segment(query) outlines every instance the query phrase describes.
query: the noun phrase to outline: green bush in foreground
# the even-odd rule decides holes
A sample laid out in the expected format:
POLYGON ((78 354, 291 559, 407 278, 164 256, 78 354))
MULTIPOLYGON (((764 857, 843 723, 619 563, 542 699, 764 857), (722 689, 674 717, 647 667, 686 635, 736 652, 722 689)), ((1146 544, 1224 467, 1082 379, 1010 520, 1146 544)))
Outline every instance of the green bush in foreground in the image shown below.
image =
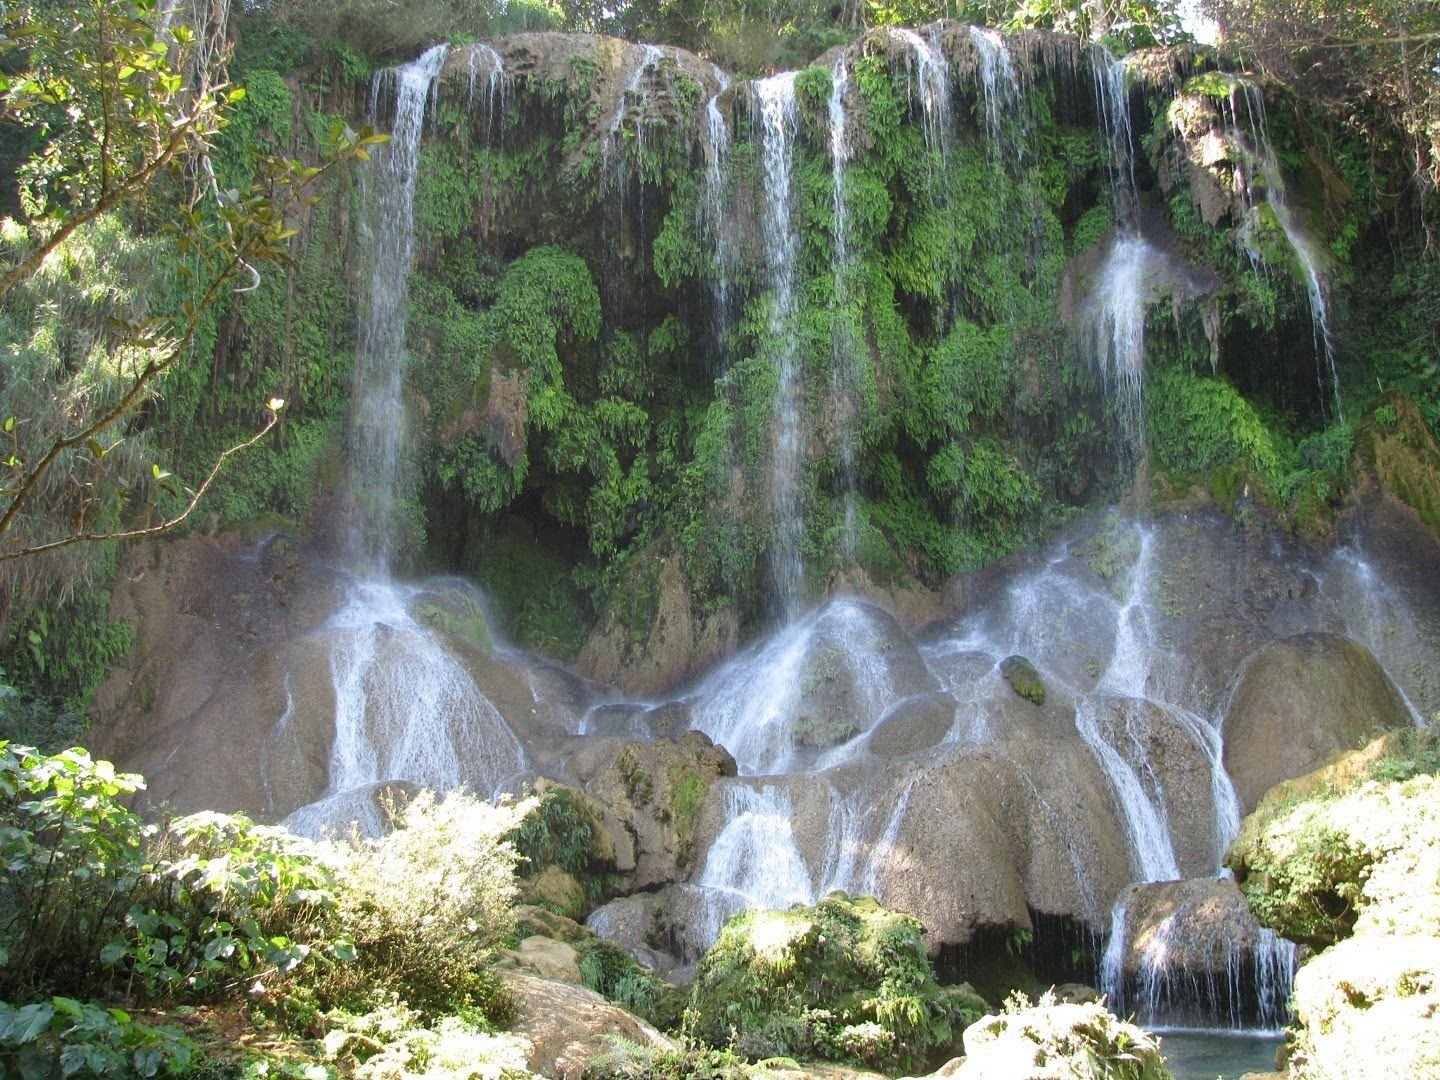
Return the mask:
POLYGON ((787 911, 751 911, 732 919, 700 964, 684 1019, 684 1033, 711 1047, 731 1050, 748 1060, 782 1057, 844 1061, 893 1072, 919 1068, 931 1054, 951 1046, 958 1025, 975 1018, 966 1014, 958 998, 936 983, 926 953, 922 925, 911 917, 882 909, 872 898, 853 899, 835 893, 812 907, 797 906, 787 911))
POLYGON ((200 1054, 195 1042, 175 1028, 138 1022, 116 1004, 147 1003, 168 1009, 190 1002, 243 1002, 307 1034, 343 1031, 330 1058, 356 1075, 391 1075, 372 1058, 417 1076, 499 1076, 516 1070, 517 1047, 485 1030, 512 1015, 513 1003, 490 965, 496 947, 513 932, 515 848, 503 839, 535 804, 494 806, 457 794, 440 802, 425 793, 394 811, 393 830, 381 839, 352 838, 317 844, 237 815, 202 813, 171 820, 165 828, 145 822, 123 804, 144 782, 76 749, 49 756, 0 741, 0 856, 8 871, 0 881, 0 999, 0 1041, 0 1076, 149 1076, 185 1069, 200 1054))

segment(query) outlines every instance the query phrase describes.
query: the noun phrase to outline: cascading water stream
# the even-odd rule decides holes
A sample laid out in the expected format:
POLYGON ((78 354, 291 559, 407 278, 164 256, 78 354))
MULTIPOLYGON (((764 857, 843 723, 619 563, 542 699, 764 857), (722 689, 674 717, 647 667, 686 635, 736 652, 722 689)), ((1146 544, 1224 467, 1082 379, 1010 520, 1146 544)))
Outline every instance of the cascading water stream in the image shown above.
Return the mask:
MULTIPOLYGON (((972 25, 968 28, 971 41, 980 57, 977 75, 984 112, 984 127, 992 152, 1001 157, 1008 143, 1003 122, 1018 113, 1021 100, 1021 85, 1005 38, 997 31, 972 25)), ((1013 142, 1013 151, 1017 157, 1024 155, 1024 138, 1016 138, 1013 142)))
POLYGON ((948 155, 950 136, 951 89, 949 63, 938 43, 933 37, 923 37, 914 30, 895 26, 889 32, 906 45, 909 51, 909 69, 912 95, 916 97, 922 109, 924 139, 927 149, 945 159, 948 155))
POLYGON ((435 632, 417 623, 408 609, 417 591, 392 581, 390 563, 392 537, 400 528, 396 497, 404 482, 407 426, 403 394, 406 353, 407 280, 413 255, 413 202, 423 118, 446 58, 446 46, 436 46, 412 63, 377 75, 371 98, 377 108, 385 90, 393 84, 395 115, 391 141, 376 156, 364 179, 363 247, 371 269, 368 300, 361 313, 350 451, 351 514, 349 544, 359 576, 337 614, 318 632, 330 638, 335 717, 326 791, 319 801, 294 812, 287 821, 294 830, 313 835, 354 822, 371 834, 383 828, 373 795, 387 783, 401 781, 441 791, 465 788, 489 797, 526 771, 526 756, 514 733, 435 632))
MULTIPOLYGON (((1158 705, 1204 756, 1210 771, 1214 855, 1217 865, 1239 829, 1241 818, 1239 799, 1224 767, 1221 729, 1189 709, 1163 701, 1163 672, 1157 671, 1159 656, 1153 625, 1151 583, 1155 539, 1152 527, 1137 526, 1139 543, 1128 595, 1118 614, 1116 638, 1110 662, 1093 692, 1077 702, 1076 727, 1098 758, 1116 796, 1130 844, 1134 880, 1147 883, 1177 880, 1184 877, 1174 847, 1162 780, 1150 756, 1146 738, 1149 729, 1143 710, 1158 705), (1121 730, 1101 725, 1102 710, 1121 713, 1121 730)), ((1129 911, 1124 893, 1113 907, 1110 935, 1101 962, 1101 987, 1114 1008, 1124 1010, 1126 989, 1124 973, 1129 911)), ((1165 982, 1164 954, 1149 957, 1145 970, 1152 986, 1165 982)))
POLYGON ((832 173, 833 235, 832 278, 832 388, 840 478, 843 486, 844 553, 853 558, 858 547, 856 427, 860 405, 859 368, 854 328, 849 311, 850 279, 853 269, 849 240, 849 214, 845 178, 850 152, 845 99, 849 84, 849 69, 843 54, 832 68, 832 90, 827 106, 832 173))
MULTIPOLYGON (((1257 84, 1244 79, 1235 81, 1235 89, 1240 92, 1248 122, 1247 134, 1258 163, 1258 179, 1264 190, 1264 198, 1294 255, 1304 281, 1311 319, 1313 344, 1317 363, 1317 380, 1323 406, 1327 404, 1334 410, 1334 419, 1345 421, 1339 382, 1335 341, 1330 319, 1327 282, 1322 269, 1326 261, 1324 252, 1292 206, 1279 163, 1269 139, 1263 93, 1257 84)), ((1250 180, 1241 170, 1241 184, 1244 195, 1254 211, 1254 194, 1250 180)), ((1238 118, 1240 112, 1232 90, 1231 113, 1238 118)))
POLYGON ((497 114, 502 121, 509 93, 509 81, 505 76, 503 59, 495 49, 486 43, 479 42, 469 47, 467 110, 474 112, 477 90, 481 93, 486 116, 486 140, 491 143, 495 141, 497 114), (484 73, 483 90, 479 80, 484 73))
POLYGON ((396 514, 396 492, 403 490, 407 423, 403 398, 409 272, 413 256, 413 202, 421 132, 430 95, 445 61, 448 47, 440 44, 409 64, 377 73, 372 88, 372 116, 385 90, 394 89, 395 113, 391 142, 376 152, 363 180, 365 215, 362 242, 370 270, 367 295, 359 326, 349 447, 349 486, 352 505, 347 540, 353 565, 367 578, 389 577, 392 539, 399 530, 396 514))
POLYGON ((1104 392, 1115 404, 1122 433, 1129 445, 1139 448, 1144 446, 1144 378, 1146 309, 1152 301, 1154 250, 1138 232, 1117 232, 1095 279, 1094 287, 1082 311, 1082 325, 1086 351, 1100 371, 1104 392))
POLYGON ((1094 45, 1090 56, 1096 102, 1107 142, 1112 206, 1116 223, 1114 235, 1082 313, 1083 336, 1090 360, 1099 367, 1106 395, 1114 401, 1124 442, 1143 456, 1145 432, 1144 405, 1145 317, 1152 295, 1156 253, 1140 233, 1138 221, 1139 198, 1134 163, 1135 152, 1127 63, 1114 57, 1103 46, 1094 45))
POLYGON ((705 112, 705 169, 698 211, 702 233, 710 238, 714 264, 712 283, 714 347, 723 361, 716 365, 717 371, 723 371, 727 336, 730 328, 732 279, 738 260, 738 253, 727 219, 729 170, 731 139, 729 126, 719 106, 719 99, 732 85, 731 75, 712 65, 718 86, 717 92, 708 99, 705 112))
POLYGON ((776 369, 770 496, 775 529, 770 551, 771 576, 776 611, 787 624, 799 614, 803 583, 803 563, 799 546, 804 528, 800 489, 802 393, 798 371, 796 279, 800 242, 792 217, 792 176, 794 141, 796 131, 795 72, 785 72, 753 84, 761 126, 763 178, 762 223, 770 293, 767 325, 768 347, 776 369))

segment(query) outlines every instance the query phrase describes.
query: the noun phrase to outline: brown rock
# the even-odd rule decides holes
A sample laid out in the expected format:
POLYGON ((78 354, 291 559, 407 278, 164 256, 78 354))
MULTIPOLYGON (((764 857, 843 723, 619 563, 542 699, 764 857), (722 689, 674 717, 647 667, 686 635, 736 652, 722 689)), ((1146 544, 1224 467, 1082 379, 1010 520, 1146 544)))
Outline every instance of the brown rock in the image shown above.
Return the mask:
POLYGON ((1225 761, 1245 813, 1254 809, 1265 792, 1276 783, 1311 771, 1337 751, 1356 750, 1384 731, 1412 725, 1410 710, 1383 669, 1364 646, 1335 634, 1315 633, 1294 636, 1259 649, 1243 666, 1224 721, 1225 761))
POLYGON ((519 972, 506 972, 503 977, 520 1002, 519 1013, 511 1030, 531 1041, 526 1065, 531 1071, 556 1080, 580 1080, 586 1060, 606 1047, 608 1038, 617 1036, 633 1042, 672 1050, 673 1044, 651 1026, 587 988, 519 972))

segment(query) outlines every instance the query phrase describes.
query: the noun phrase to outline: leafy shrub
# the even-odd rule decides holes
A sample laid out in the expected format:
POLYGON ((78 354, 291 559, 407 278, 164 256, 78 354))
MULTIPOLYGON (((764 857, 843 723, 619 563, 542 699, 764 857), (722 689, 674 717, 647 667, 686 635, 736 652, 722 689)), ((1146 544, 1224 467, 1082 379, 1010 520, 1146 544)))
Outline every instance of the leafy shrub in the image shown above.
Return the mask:
POLYGON ((684 1001, 681 994, 654 974, 641 967, 625 949, 607 940, 598 937, 587 939, 576 944, 579 961, 579 968, 584 985, 643 1018, 658 1027, 668 1029, 678 1026, 684 1001))
POLYGON ((550 866, 559 867, 581 884, 591 902, 598 900, 608 877, 614 870, 614 858, 606 858, 597 846, 603 826, 572 790, 561 787, 551 787, 539 796, 538 804, 509 836, 522 862, 520 872, 522 876, 533 876, 550 866))
POLYGON ((148 998, 203 994, 295 969, 315 950, 335 958, 348 957, 348 943, 334 931, 328 875, 309 843, 280 829, 257 826, 244 817, 204 813, 175 820, 166 832, 144 822, 120 801, 143 787, 142 780, 76 749, 46 757, 29 748, 0 743, 0 854, 9 869, 0 893, 0 989, 13 998, 58 991, 84 996, 124 990, 148 998))
POLYGON ((360 1015, 338 1015, 338 1024, 324 1037, 324 1057, 358 1080, 387 1080, 399 1076, 419 1080, 493 1080, 506 1076, 526 1076, 526 1043, 516 1036, 493 1033, 461 1016, 447 1016, 431 1026, 424 1025, 421 1014, 401 1005, 391 1005, 360 1015))
POLYGON ((968 1071, 977 1076, 1045 1075, 1085 1080, 1169 1080, 1171 1075, 1163 1063, 1158 1038, 1116 1017, 1099 1004, 1058 1004, 1049 992, 1034 1003, 1018 991, 1005 1002, 1003 1013, 986 1018, 966 1030, 964 1040, 968 1071))
POLYGON ((883 910, 871 897, 854 900, 836 893, 813 907, 796 906, 788 911, 750 911, 731 920, 700 964, 684 1019, 684 1032, 709 1046, 731 1050, 748 1059, 788 1056, 848 1061, 896 1072, 923 1064, 928 1054, 951 1045, 955 1024, 967 1018, 957 1000, 936 983, 925 951, 923 927, 915 918, 883 910))
POLYGON ((380 839, 355 839, 329 848, 328 859, 334 877, 338 919, 353 939, 356 964, 332 967, 319 989, 322 999, 373 1002, 388 993, 429 1014, 471 1006, 497 1022, 512 1014, 513 1003, 488 964, 497 946, 513 933, 514 872, 518 856, 513 845, 504 839, 535 806, 534 799, 496 807, 456 792, 442 802, 425 792, 395 811, 395 830, 380 839))
POLYGON ((18 1075, 24 1079, 60 1076, 155 1076, 163 1069, 184 1069, 197 1049, 192 1041, 172 1026, 151 1026, 133 1020, 127 1012, 58 996, 51 1000, 16 1008, 0 1001, 0 1063, 6 1075, 18 1075))
POLYGON ((730 1051, 691 1047, 668 1049, 634 1043, 619 1037, 613 1037, 607 1049, 591 1057, 584 1066, 583 1080, 744 1080, 748 1073, 741 1058, 730 1051))

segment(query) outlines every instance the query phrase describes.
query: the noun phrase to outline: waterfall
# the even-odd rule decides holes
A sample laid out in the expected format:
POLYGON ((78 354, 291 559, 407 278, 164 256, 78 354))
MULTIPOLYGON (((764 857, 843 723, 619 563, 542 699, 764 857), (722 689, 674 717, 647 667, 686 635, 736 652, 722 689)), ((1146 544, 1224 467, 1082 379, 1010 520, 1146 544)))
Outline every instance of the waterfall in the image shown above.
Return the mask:
POLYGON ((1144 446, 1144 411, 1143 406, 1146 308, 1153 298, 1151 293, 1158 255, 1138 233, 1121 231, 1114 237, 1096 276, 1094 287, 1081 312, 1081 325, 1087 353, 1100 370, 1104 392, 1118 412, 1121 433, 1130 445, 1139 448, 1144 446))
POLYGON ((777 611, 787 623, 798 615, 803 589, 803 564, 800 548, 804 526, 800 492, 802 392, 798 370, 796 277, 800 245, 798 231, 792 221, 792 173, 794 140, 796 132, 795 72, 786 72, 754 83, 762 130, 763 193, 762 224, 770 291, 767 336, 776 371, 776 385, 770 497, 775 529, 770 552, 770 566, 777 611))
POLYGON ((714 941, 725 919, 735 912, 752 908, 783 908, 815 902, 814 882, 795 841, 790 800, 779 787, 768 785, 756 789, 737 781, 725 789, 727 823, 711 846, 698 884, 705 892, 705 924, 701 930, 706 944, 714 941))
POLYGON ((351 511, 348 545, 355 566, 368 577, 389 576, 392 538, 404 529, 397 517, 396 492, 406 490, 405 461, 407 422, 403 398, 406 325, 409 296, 408 277, 413 256, 413 201, 421 133, 426 107, 447 55, 447 46, 439 44, 408 65, 376 73, 372 88, 372 113, 376 111, 383 92, 393 87, 396 114, 390 143, 377 150, 363 180, 365 215, 362 248, 370 270, 368 293, 362 312, 358 337, 349 446, 351 511))
POLYGON ((1136 971, 1132 982, 1125 980, 1126 957, 1130 947, 1126 893, 1116 905, 1112 917, 1111 935, 1102 962, 1102 983, 1109 1007, 1119 1015, 1133 1014, 1144 1027, 1218 1026, 1233 1031, 1278 1034, 1288 1021, 1288 1004, 1298 960, 1296 945, 1262 926, 1251 940, 1235 941, 1219 923, 1197 939, 1194 927, 1186 923, 1184 910, 1175 910, 1150 931, 1135 950, 1136 971), (1203 971, 1187 970, 1177 964, 1174 954, 1181 951, 1210 954, 1213 962, 1203 971))
MULTIPOLYGON (((361 307, 350 455, 353 511, 349 544, 360 575, 339 611, 317 633, 330 637, 335 714, 326 791, 319 801, 296 811, 286 820, 292 829, 313 836, 354 822, 371 834, 384 828, 374 795, 386 785, 397 781, 443 791, 465 788, 490 797, 527 771, 526 756, 515 734, 436 633, 415 621, 408 608, 419 590, 397 584, 390 575, 391 536, 402 528, 396 512, 397 492, 403 490, 406 424, 403 394, 409 273, 413 252, 413 200, 424 113, 446 58, 446 46, 437 46, 410 64, 377 74, 372 93, 373 109, 393 84, 396 113, 391 137, 364 177, 363 249, 370 268, 368 301, 361 307)), ((288 723, 289 708, 276 730, 288 723)))
POLYGON ((1091 46, 1090 57, 1097 108, 1102 124, 1107 145, 1112 199, 1117 223, 1122 229, 1134 229, 1138 203, 1138 185, 1134 166, 1135 148, 1130 106, 1128 65, 1125 59, 1117 59, 1101 44, 1091 46))
POLYGON ((1112 206, 1116 223, 1115 233, 1080 317, 1090 361, 1099 367, 1106 396, 1115 403, 1121 433, 1127 445, 1143 455, 1145 425, 1144 412, 1145 315, 1148 304, 1154 299, 1152 285, 1158 265, 1158 255, 1140 234, 1138 220, 1139 198, 1134 163, 1135 152, 1127 64, 1097 43, 1089 50, 1097 108, 1107 144, 1112 206))
POLYGON ((705 115, 706 154, 701 196, 698 211, 702 233, 710 237, 714 264, 712 281, 713 295, 713 330, 717 353, 723 361, 726 354, 725 340, 730 329, 731 281, 738 259, 738 253, 726 217, 728 202, 728 173, 731 145, 729 126, 719 107, 719 98, 733 84, 730 75, 717 67, 713 67, 719 90, 707 100, 705 115))
MULTIPOLYGON (((1248 135, 1258 162, 1258 178, 1264 191, 1264 198, 1295 257, 1305 285, 1311 319, 1313 345, 1316 357, 1318 385, 1322 406, 1334 409, 1334 419, 1344 422, 1344 415, 1338 373, 1335 341, 1330 319, 1327 282, 1321 268, 1326 260, 1323 250, 1302 222, 1290 199, 1277 158, 1270 143, 1263 94, 1259 86, 1247 80, 1236 80, 1235 87, 1241 91, 1248 119, 1248 135)), ((1243 196, 1252 204, 1257 194, 1243 168, 1239 173, 1243 196)), ((1231 113, 1238 116, 1238 107, 1232 99, 1231 113)), ((1246 227, 1254 227, 1252 218, 1246 227)))
POLYGON ((832 291, 832 338, 833 360, 831 378, 836 430, 836 448, 844 508, 843 551, 852 559, 858 547, 858 515, 856 501, 858 474, 856 443, 860 394, 857 345, 848 307, 850 300, 850 279, 853 267, 849 244, 849 218, 845 182, 846 166, 850 156, 845 99, 849 84, 848 64, 842 54, 832 69, 832 88, 827 107, 832 175, 833 226, 832 291))
POLYGON ((948 61, 933 34, 924 38, 911 28, 895 27, 888 31, 905 44, 910 52, 908 66, 911 94, 917 99, 922 111, 924 136, 926 148, 943 158, 949 155, 951 92, 948 61))
MULTIPOLYGON (((992 152, 998 156, 1007 142, 1002 122, 1004 118, 1018 114, 1021 100, 1021 86, 1008 46, 1003 36, 997 31, 972 25, 968 28, 971 41, 979 55, 978 77, 984 114, 984 127, 992 152)), ((1019 137, 1014 144, 1017 156, 1023 154, 1024 140, 1019 137)))

